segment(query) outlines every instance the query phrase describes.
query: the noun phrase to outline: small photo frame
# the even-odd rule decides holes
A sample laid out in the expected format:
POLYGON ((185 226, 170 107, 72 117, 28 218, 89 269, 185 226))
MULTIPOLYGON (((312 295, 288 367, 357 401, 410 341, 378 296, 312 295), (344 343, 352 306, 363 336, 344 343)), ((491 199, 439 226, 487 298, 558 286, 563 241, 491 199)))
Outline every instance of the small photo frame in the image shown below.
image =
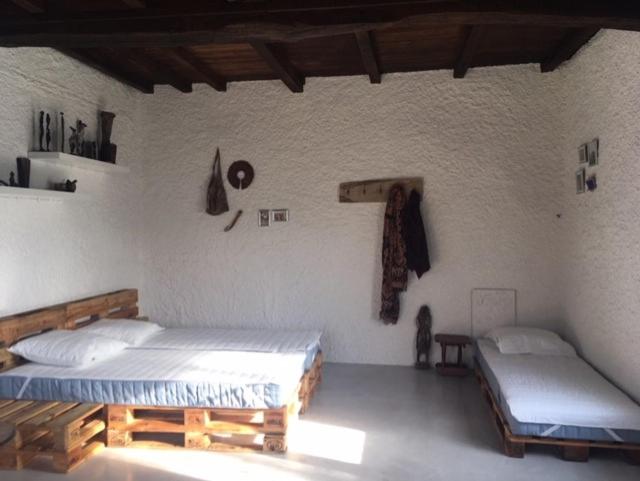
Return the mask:
POLYGON ((589 166, 592 167, 599 165, 599 139, 596 138, 587 144, 587 155, 589 166))
POLYGON ((289 218, 289 213, 288 209, 273 209, 271 212, 271 218, 272 222, 276 223, 279 222, 288 222, 289 218))
POLYGON ((585 143, 580 146, 578 150, 579 158, 579 164, 584 164, 588 162, 588 151, 587 144, 585 143))
POLYGON ((585 192, 585 168, 580 168, 576 173, 576 194, 580 194, 585 192))
POLYGON ((268 227, 270 224, 270 213, 269 209, 260 209, 258 212, 258 223, 259 227, 268 227))

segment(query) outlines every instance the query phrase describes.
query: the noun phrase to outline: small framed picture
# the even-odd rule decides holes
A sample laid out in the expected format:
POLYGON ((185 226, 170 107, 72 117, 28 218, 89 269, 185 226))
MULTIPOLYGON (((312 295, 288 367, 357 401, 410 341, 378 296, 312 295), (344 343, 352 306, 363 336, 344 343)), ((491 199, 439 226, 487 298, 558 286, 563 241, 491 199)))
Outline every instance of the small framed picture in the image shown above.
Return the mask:
POLYGON ((277 222, 288 222, 289 218, 289 213, 288 209, 275 209, 271 211, 272 221, 272 222, 276 223, 277 222))
POLYGON ((582 168, 576 172, 576 194, 580 194, 585 192, 585 170, 586 169, 582 168))
POLYGON ((587 148, 588 162, 590 167, 597 166, 599 163, 599 139, 596 138, 587 144, 587 148))
POLYGON ((585 143, 580 146, 578 150, 579 158, 579 164, 583 164, 588 162, 588 155, 587 144, 585 143))
POLYGON ((260 209, 258 212, 258 223, 259 227, 266 227, 270 225, 270 211, 267 209, 260 209))

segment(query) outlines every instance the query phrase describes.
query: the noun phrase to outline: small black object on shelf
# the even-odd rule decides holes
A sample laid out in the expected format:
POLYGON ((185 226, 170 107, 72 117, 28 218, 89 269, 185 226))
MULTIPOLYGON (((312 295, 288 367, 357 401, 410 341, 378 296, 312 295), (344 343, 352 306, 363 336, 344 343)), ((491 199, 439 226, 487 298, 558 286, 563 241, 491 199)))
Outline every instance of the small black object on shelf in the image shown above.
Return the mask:
POLYGON ((19 187, 25 188, 29 188, 30 184, 30 159, 25 157, 18 157, 16 161, 17 165, 18 179, 17 183, 19 187))
POLYGON ((48 152, 50 151, 51 135, 50 125, 51 123, 51 117, 49 113, 47 113, 46 116, 46 151, 48 152))
POLYGON ((44 111, 40 111, 39 114, 39 149, 40 151, 44 151, 44 142, 43 144, 44 138, 44 111))
POLYGON ((117 145, 111 143, 111 138, 113 123, 115 116, 114 112, 100 111, 101 131, 101 137, 100 152, 97 158, 105 162, 116 163, 117 149, 117 145))
POLYGON ((59 191, 68 192, 72 193, 76 191, 77 184, 77 180, 72 181, 68 179, 64 182, 57 183, 53 184, 54 190, 59 191))

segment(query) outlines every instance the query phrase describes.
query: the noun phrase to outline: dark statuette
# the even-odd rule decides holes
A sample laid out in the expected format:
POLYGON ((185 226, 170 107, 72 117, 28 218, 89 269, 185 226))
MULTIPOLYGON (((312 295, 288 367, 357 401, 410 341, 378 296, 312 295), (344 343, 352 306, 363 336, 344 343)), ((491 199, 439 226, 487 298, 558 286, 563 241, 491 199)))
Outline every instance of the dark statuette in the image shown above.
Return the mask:
POLYGON ((115 114, 111 112, 103 111, 100 112, 101 130, 101 142, 99 159, 106 162, 116 163, 117 145, 111 143, 111 136, 115 114))
POLYGON ((46 152, 50 151, 51 133, 50 129, 51 119, 50 115, 47 112, 46 117, 46 152))
POLYGON ((40 151, 44 151, 44 143, 43 145, 44 137, 44 111, 40 111, 39 116, 39 149, 40 151))
POLYGON ((65 182, 57 183, 54 184, 54 189, 58 191, 71 192, 71 193, 76 191, 76 188, 77 180, 66 180, 65 182))
POLYGON ((83 144, 84 140, 84 131, 87 126, 81 120, 77 120, 76 124, 76 128, 70 127, 69 128, 73 132, 69 139, 70 154, 82 155, 83 144))
POLYGON ((64 113, 60 111, 60 126, 61 124, 60 130, 61 134, 60 149, 61 152, 64 152, 65 136, 65 126, 64 113))
POLYGON ((3 186, 7 186, 14 187, 18 186, 18 185, 15 180, 15 173, 12 171, 10 174, 9 184, 6 181, 0 180, 0 185, 3 186))
POLYGON ((16 161, 17 162, 18 180, 18 186, 24 188, 29 188, 30 184, 30 159, 25 157, 18 157, 16 161))
POLYGON ((416 319, 417 328, 416 347, 417 359, 415 365, 416 369, 430 369, 429 358, 432 336, 431 331, 432 323, 432 319, 429 307, 427 305, 423 305, 420 309, 416 319))

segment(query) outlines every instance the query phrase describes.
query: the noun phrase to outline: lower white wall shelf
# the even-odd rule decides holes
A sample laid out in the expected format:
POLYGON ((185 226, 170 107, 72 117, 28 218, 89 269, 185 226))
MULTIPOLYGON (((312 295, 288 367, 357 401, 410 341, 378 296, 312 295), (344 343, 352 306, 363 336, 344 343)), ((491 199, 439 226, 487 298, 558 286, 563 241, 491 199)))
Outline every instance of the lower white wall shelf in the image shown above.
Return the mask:
POLYGON ((14 198, 16 199, 23 198, 42 201, 54 201, 59 202, 67 200, 78 200, 86 198, 82 194, 51 190, 0 186, 0 198, 14 198))
POLYGON ((130 172, 129 168, 124 166, 78 156, 62 152, 45 152, 33 151, 28 153, 28 157, 33 161, 46 162, 54 165, 65 166, 86 170, 109 173, 120 174, 125 174, 130 172))

